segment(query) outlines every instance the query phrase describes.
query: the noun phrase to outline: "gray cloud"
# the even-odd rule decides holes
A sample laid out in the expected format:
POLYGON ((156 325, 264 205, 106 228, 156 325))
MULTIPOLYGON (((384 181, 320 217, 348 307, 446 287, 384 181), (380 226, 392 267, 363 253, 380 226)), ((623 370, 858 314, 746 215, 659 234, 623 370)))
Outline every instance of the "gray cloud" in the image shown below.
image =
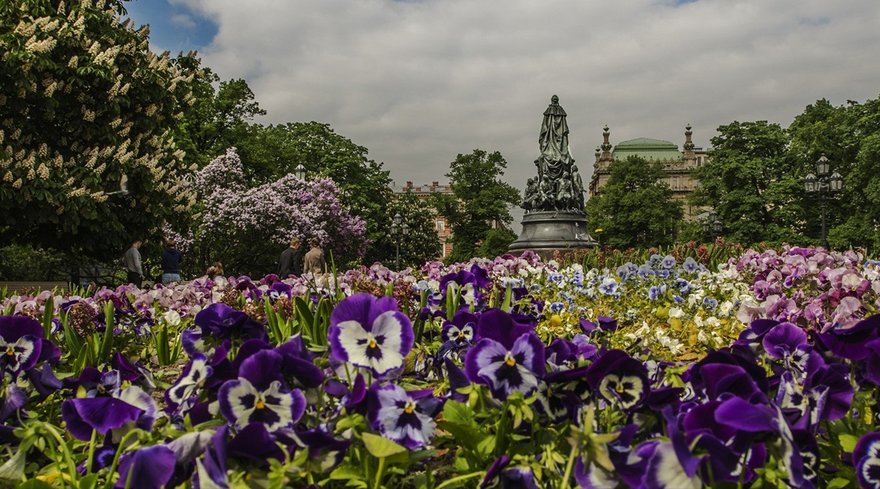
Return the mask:
POLYGON ((534 168, 541 115, 552 94, 557 94, 569 115, 572 151, 585 175, 591 173, 594 147, 600 143, 603 123, 612 127, 612 143, 636 137, 662 138, 681 144, 685 124, 693 123, 697 145, 707 146, 718 125, 735 120, 765 119, 786 124, 808 104, 823 96, 835 103, 876 97, 880 91, 880 68, 875 57, 880 41, 880 4, 875 0, 706 0, 683 4, 665 1, 508 0, 504 1, 438 0, 413 1, 367 0, 360 1, 180 0, 218 23, 218 34, 202 52, 205 62, 224 78, 245 77, 268 114, 265 122, 327 121, 340 133, 369 148, 373 159, 384 162, 397 182, 442 180, 454 155, 478 148, 502 151, 509 163, 507 180, 521 189, 534 168))

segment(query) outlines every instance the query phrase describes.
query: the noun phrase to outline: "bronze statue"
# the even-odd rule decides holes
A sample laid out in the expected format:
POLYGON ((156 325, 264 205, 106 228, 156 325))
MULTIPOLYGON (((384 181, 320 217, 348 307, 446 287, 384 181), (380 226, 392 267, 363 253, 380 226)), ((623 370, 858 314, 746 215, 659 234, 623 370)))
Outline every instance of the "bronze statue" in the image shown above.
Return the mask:
POLYGON ((523 208, 528 212, 543 211, 565 211, 584 212, 583 195, 584 190, 582 180, 570 152, 568 136, 569 130, 566 119, 566 112, 559 104, 559 97, 553 94, 549 107, 544 111, 539 140, 540 157, 535 162, 538 173, 537 180, 527 185, 523 208))

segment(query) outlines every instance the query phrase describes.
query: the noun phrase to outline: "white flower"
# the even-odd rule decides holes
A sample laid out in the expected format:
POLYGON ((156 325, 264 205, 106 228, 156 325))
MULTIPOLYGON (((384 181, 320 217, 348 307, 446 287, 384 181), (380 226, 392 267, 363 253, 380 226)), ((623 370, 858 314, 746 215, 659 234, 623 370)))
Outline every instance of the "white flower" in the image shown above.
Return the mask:
POLYGON ((172 309, 167 311, 162 317, 164 322, 171 326, 176 326, 180 324, 181 320, 180 314, 177 311, 172 309))

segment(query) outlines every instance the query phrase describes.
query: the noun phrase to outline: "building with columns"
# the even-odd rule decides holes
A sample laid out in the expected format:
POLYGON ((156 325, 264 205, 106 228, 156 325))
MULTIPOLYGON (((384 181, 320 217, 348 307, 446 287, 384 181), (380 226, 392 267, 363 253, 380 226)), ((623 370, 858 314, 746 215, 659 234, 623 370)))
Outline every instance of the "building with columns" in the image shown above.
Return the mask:
POLYGON ((701 208, 690 205, 687 198, 696 188, 698 183, 693 175, 694 171, 708 161, 709 151, 695 146, 692 141, 692 129, 689 124, 685 129, 685 143, 681 152, 676 144, 669 141, 645 138, 639 138, 623 141, 615 145, 610 143, 610 132, 607 126, 603 129, 603 144, 596 148, 594 167, 588 190, 590 198, 598 194, 609 179, 611 163, 634 155, 650 161, 662 162, 665 175, 664 180, 672 191, 674 199, 681 201, 685 219, 692 220, 701 212, 701 208))

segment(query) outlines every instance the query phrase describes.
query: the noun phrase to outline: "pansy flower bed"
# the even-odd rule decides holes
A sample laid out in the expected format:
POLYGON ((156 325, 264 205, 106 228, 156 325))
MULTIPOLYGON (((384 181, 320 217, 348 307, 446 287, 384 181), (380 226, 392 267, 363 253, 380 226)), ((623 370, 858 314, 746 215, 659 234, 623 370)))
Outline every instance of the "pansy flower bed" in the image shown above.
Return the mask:
POLYGON ((601 270, 545 262, 529 255, 394 272, 378 265, 329 277, 200 279, 181 286, 143 290, 125 286, 84 296, 54 296, 51 292, 5 298, 0 306, 0 483, 10 487, 145 488, 172 487, 418 487, 686 488, 711 487, 880 487, 880 436, 875 418, 880 381, 880 315, 876 315, 880 268, 856 254, 792 248, 777 252, 748 252, 715 271, 693 261, 658 255, 645 262, 601 270))

